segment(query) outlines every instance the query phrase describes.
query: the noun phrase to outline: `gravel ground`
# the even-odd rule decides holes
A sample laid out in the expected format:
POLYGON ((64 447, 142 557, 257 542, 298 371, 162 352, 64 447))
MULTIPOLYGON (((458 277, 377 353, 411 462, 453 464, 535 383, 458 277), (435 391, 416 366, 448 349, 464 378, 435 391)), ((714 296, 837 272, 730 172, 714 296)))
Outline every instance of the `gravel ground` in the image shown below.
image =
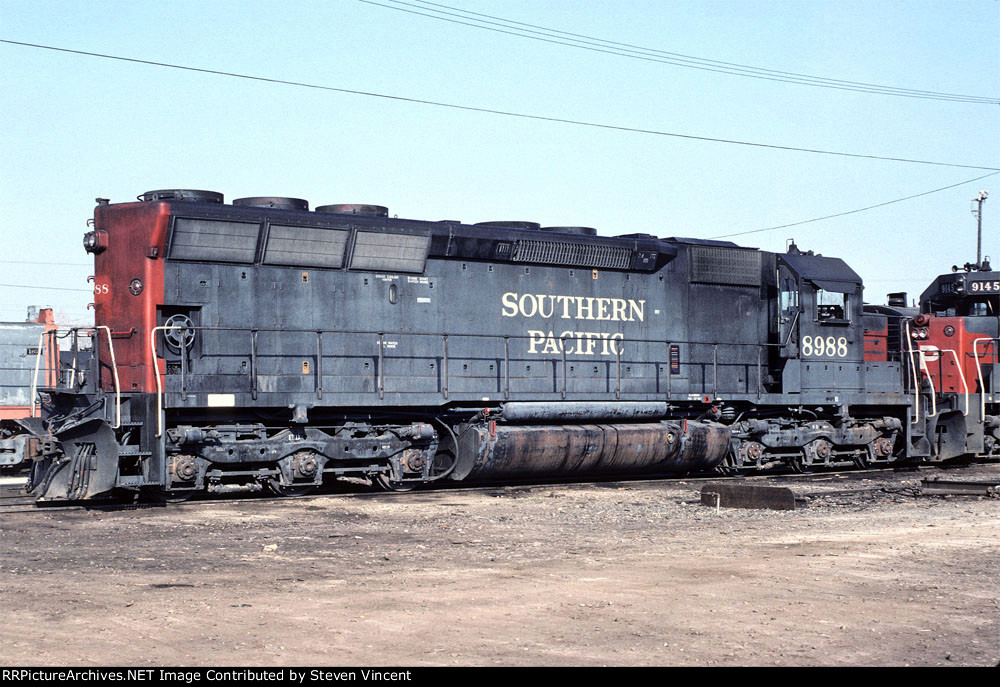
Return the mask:
MULTIPOLYGON (((285 501, 224 501, 130 511, 71 511, 5 514, 0 526, 4 630, 0 644, 3 665, 871 665, 997 665, 1000 653, 1000 500, 974 497, 914 497, 919 476, 893 474, 865 479, 828 476, 794 487, 814 497, 796 511, 716 510, 698 504, 699 481, 659 481, 550 485, 372 495, 333 495, 285 501)), ((954 475, 964 479, 1000 478, 1000 465, 954 475)))

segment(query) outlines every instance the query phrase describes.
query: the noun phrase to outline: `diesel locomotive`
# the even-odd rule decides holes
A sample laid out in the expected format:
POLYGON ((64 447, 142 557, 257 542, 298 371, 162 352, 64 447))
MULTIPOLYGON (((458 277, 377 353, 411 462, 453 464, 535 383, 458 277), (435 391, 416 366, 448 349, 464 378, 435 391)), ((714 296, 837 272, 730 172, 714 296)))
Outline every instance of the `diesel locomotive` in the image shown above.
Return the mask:
POLYGON ((58 367, 59 341, 51 308, 30 308, 26 321, 14 322, 0 322, 0 473, 15 473, 30 464, 31 456, 36 453, 32 434, 26 431, 17 419, 38 414, 38 407, 33 401, 34 392, 32 386, 36 368, 44 367, 48 372, 41 382, 48 385, 55 383, 55 371, 58 367), (43 341, 47 337, 50 344, 43 355, 43 341))
POLYGON ((862 278, 843 261, 791 247, 777 254, 724 242, 633 233, 610 237, 580 226, 543 227, 531 222, 420 221, 390 217, 386 207, 370 205, 310 205, 300 198, 246 197, 227 204, 218 192, 160 189, 123 204, 100 199, 83 246, 94 258, 95 327, 68 331, 60 366, 37 388, 42 416, 19 421, 37 442, 28 488, 42 501, 102 499, 123 492, 150 492, 171 500, 197 493, 262 490, 290 496, 339 479, 397 489, 444 481, 492 481, 545 475, 664 474, 720 469, 735 473, 784 466, 801 472, 832 467, 1000 458, 999 276, 982 266, 937 278, 914 309, 898 298, 885 306, 864 305, 862 278), (78 357, 88 339, 93 358, 78 357))

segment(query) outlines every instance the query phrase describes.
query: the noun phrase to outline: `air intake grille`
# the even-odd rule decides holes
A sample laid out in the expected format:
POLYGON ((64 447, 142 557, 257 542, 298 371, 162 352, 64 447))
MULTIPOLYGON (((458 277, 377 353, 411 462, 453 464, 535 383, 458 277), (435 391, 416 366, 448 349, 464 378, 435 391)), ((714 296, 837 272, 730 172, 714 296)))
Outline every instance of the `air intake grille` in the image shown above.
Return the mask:
POLYGON ((343 259, 349 233, 347 229, 342 230, 321 228, 271 225, 263 262, 267 264, 340 268, 343 264, 343 259))
POLYGON ((512 258, 516 262, 521 262, 612 269, 628 269, 630 266, 632 250, 628 248, 588 244, 580 244, 552 241, 518 240, 512 258))
POLYGON ((419 273, 423 272, 430 245, 430 236, 358 231, 351 263, 351 269, 378 270, 419 273))
POLYGON ((211 220, 178 218, 175 224, 169 256, 175 259, 253 263, 255 255, 260 224, 211 220))
POLYGON ((761 285, 761 253, 755 250, 715 247, 693 246, 690 250, 690 267, 691 281, 727 285, 757 286, 761 285))

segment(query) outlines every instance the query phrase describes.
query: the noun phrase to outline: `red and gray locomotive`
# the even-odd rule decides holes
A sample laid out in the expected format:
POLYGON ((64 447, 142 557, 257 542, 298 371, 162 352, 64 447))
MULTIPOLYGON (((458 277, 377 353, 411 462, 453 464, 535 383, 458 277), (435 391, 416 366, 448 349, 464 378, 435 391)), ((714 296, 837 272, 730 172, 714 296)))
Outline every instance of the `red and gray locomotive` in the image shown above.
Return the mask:
POLYGON ((269 489, 280 494, 297 494, 338 479, 398 489, 441 481, 491 481, 547 475, 662 474, 712 470, 747 471, 785 465, 795 470, 1000 457, 997 338, 999 282, 985 269, 942 277, 922 296, 920 312, 900 304, 864 306, 862 280, 843 260, 791 249, 782 255, 725 242, 633 234, 607 238, 586 227, 543 227, 530 222, 421 221, 393 218, 379 205, 326 205, 313 210, 301 199, 260 197, 225 203, 221 193, 167 189, 146 193, 136 202, 112 204, 100 198, 84 248, 95 257, 95 327, 73 331, 68 360, 89 336, 94 357, 40 390, 42 417, 27 423, 39 441, 29 487, 43 501, 94 499, 129 490, 179 498, 195 493, 269 489))

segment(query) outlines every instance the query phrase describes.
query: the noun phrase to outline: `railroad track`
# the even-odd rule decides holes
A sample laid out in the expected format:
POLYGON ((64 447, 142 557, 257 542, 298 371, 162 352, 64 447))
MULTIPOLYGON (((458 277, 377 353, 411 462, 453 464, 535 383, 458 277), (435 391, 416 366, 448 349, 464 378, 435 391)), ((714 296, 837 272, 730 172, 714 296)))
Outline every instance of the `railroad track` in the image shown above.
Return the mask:
MULTIPOLYGON (((694 485, 717 482, 754 485, 811 486, 833 483, 847 487, 843 489, 807 492, 800 495, 808 499, 834 497, 890 490, 885 482, 902 481, 908 477, 951 486, 950 494, 981 492, 982 486, 962 488, 963 480, 946 480, 945 477, 980 472, 1000 484, 1000 465, 977 465, 959 467, 913 466, 903 468, 832 471, 827 472, 726 476, 721 474, 680 477, 635 478, 622 476, 582 480, 560 479, 521 481, 502 484, 456 485, 439 485, 432 489, 417 489, 407 492, 374 491, 361 487, 338 490, 330 488, 291 498, 263 494, 196 497, 182 503, 167 503, 151 500, 127 502, 109 501, 53 505, 38 504, 18 486, 7 484, 0 485, 0 515, 31 512, 40 514, 71 510, 125 511, 152 508, 185 508, 266 502, 290 503, 320 498, 382 499, 387 498, 418 498, 424 495, 471 492, 493 493, 498 497, 519 495, 541 489, 569 489, 587 487, 644 490, 673 490, 694 485), (848 485, 869 481, 877 478, 880 484, 853 488, 848 485)), ((915 487, 901 487, 892 492, 916 491, 915 487)))

